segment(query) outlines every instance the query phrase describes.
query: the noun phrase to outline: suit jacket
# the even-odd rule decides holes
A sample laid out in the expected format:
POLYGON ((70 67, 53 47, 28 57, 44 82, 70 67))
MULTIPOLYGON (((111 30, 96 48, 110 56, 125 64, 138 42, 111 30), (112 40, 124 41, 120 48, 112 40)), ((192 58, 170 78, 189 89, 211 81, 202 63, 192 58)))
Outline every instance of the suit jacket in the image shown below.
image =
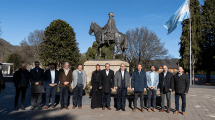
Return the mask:
POLYGON ((115 87, 114 86, 114 71, 110 69, 109 68, 109 73, 107 77, 106 73, 106 69, 105 69, 101 71, 100 75, 100 79, 99 86, 102 87, 102 92, 105 93, 111 93, 111 88, 115 87))
POLYGON ((142 69, 139 75, 139 73, 137 69, 136 72, 135 70, 132 74, 131 83, 131 88, 134 88, 134 92, 144 92, 144 88, 147 88, 147 83, 146 74, 142 69))
POLYGON ((20 85, 20 84, 22 77, 26 77, 24 78, 28 81, 26 81, 26 86, 30 87, 29 86, 30 74, 31 73, 27 70, 24 71, 20 68, 19 70, 14 73, 13 80, 15 87, 19 87, 20 85), (23 74, 24 72, 24 76, 21 75, 23 71, 23 74))
POLYGON ((59 78, 60 84, 59 82, 59 87, 65 87, 64 82, 67 82, 65 81, 70 82, 65 86, 70 87, 71 85, 71 83, 73 78, 72 74, 72 70, 69 70, 69 71, 66 77, 64 70, 65 69, 60 69, 59 72, 59 78))
POLYGON ((190 85, 188 77, 186 74, 182 73, 182 74, 179 78, 178 73, 174 75, 174 79, 173 83, 174 87, 173 86, 173 91, 175 91, 175 93, 188 93, 189 87, 189 83, 190 85))
MULTIPOLYGON (((114 86, 120 88, 121 86, 122 76, 121 69, 120 69, 115 73, 114 82, 114 86)), ((125 68, 124 73, 125 87, 125 88, 130 87, 130 74, 129 73, 125 68)))
MULTIPOLYGON (((45 84, 45 88, 52 88, 52 87, 48 85, 52 83, 51 72, 51 70, 49 69, 45 71, 44 78, 45 84)), ((55 69, 55 77, 54 84, 55 82, 58 86, 59 81, 58 72, 59 71, 55 69)), ((55 87, 56 87, 56 86, 55 85, 55 87)))
POLYGON ((40 93, 44 92, 43 80, 44 74, 44 69, 39 68, 38 71, 38 73, 35 67, 34 69, 32 69, 30 70, 30 74, 31 88, 31 93, 40 93), (39 85, 35 85, 35 82, 39 82, 39 85))
POLYGON ((163 86, 164 80, 164 72, 161 72, 159 75, 159 81, 158 88, 160 88, 160 92, 163 93, 171 92, 169 90, 170 88, 173 89, 173 74, 168 71, 167 72, 167 73, 165 77, 165 87, 163 86))
POLYGON ((5 89, 5 85, 4 78, 2 74, 2 71, 0 69, 0 93, 2 89, 3 91, 5 89))
POLYGON ((151 75, 151 71, 147 71, 146 73, 147 83, 147 88, 148 90, 150 86, 154 86, 155 87, 154 90, 157 90, 157 88, 159 81, 159 76, 158 72, 154 71, 154 80, 152 85, 151 75))

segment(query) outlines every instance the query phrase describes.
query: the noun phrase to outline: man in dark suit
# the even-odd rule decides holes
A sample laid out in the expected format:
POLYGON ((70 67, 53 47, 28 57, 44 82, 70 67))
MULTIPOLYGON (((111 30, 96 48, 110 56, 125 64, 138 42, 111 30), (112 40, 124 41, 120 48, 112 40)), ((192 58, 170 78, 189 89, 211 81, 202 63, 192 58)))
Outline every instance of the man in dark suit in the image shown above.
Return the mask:
POLYGON ((170 113, 171 103, 171 94, 173 87, 173 77, 172 72, 171 74, 168 70, 168 68, 165 64, 163 67, 163 73, 162 71, 159 75, 159 82, 158 87, 159 89, 157 90, 160 90, 161 98, 161 108, 160 112, 163 112, 164 110, 164 101, 166 95, 167 103, 167 113, 170 113))
POLYGON ((21 107, 22 110, 25 110, 24 105, 26 91, 29 86, 30 73, 27 69, 26 71, 26 64, 22 64, 21 68, 17 71, 15 73, 13 77, 13 81, 16 88, 16 94, 14 104, 15 102, 15 109, 13 110, 18 111, 18 101, 20 94, 20 92, 22 92, 21 107))
POLYGON ((44 73, 44 69, 42 69, 38 66, 41 64, 37 61, 35 63, 35 68, 30 70, 30 74, 31 88, 31 94, 32 92, 31 101, 31 106, 30 110, 33 110, 34 109, 36 100, 37 100, 37 105, 39 110, 43 109, 42 108, 41 106, 42 96, 43 91, 44 93, 43 79, 44 73))
POLYGON ((56 70, 56 65, 54 63, 50 63, 50 69, 46 70, 44 76, 44 80, 46 84, 45 83, 46 87, 45 85, 46 89, 46 107, 44 108, 45 110, 49 108, 49 101, 50 93, 52 97, 51 104, 51 108, 54 109, 55 97, 57 86, 59 82, 58 74, 58 70, 56 70))
POLYGON ((99 85, 100 86, 99 89, 102 89, 102 110, 105 110, 106 105, 108 108, 108 110, 111 110, 110 105, 111 97, 110 99, 111 95, 111 92, 114 86, 114 70, 113 72, 110 68, 110 64, 108 63, 105 64, 105 69, 101 71, 101 73, 99 85))
POLYGON ((189 89, 189 81, 188 76, 184 73, 182 72, 184 71, 182 67, 179 67, 178 72, 178 73, 174 75, 174 80, 173 84, 174 84, 173 92, 175 95, 175 106, 176 112, 175 110, 174 114, 178 114, 179 112, 179 99, 181 96, 182 102, 182 115, 185 115, 186 101, 186 94, 188 93, 189 89))

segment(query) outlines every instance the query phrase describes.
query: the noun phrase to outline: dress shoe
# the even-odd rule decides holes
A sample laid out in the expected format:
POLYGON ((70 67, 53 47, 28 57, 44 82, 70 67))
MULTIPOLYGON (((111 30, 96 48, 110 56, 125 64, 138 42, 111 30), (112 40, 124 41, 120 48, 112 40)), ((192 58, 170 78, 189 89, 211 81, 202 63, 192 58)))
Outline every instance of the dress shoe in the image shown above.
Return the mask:
POLYGON ((22 104, 20 108, 22 109, 20 110, 25 110, 25 108, 22 104))
POLYGON ((47 106, 43 109, 47 110, 48 108, 48 106, 47 106))
POLYGON ((77 107, 73 106, 72 109, 75 109, 77 107))
POLYGON ((42 110, 42 107, 40 106, 38 106, 38 110, 42 110))
POLYGON ((61 106, 60 110, 61 110, 65 107, 61 106))
POLYGON ((161 109, 160 112, 163 112, 164 110, 165 109, 161 109))
POLYGON ((65 109, 70 109, 66 106, 64 106, 65 109))
POLYGON ((82 109, 82 106, 77 107, 80 109, 82 109))
POLYGON ((185 115, 185 112, 182 112, 182 115, 185 115))
POLYGON ((117 108, 116 111, 119 111, 121 109, 117 108))
POLYGON ((16 107, 15 106, 14 111, 18 111, 18 107, 16 107))
POLYGON ((53 106, 50 107, 53 109, 55 109, 55 107, 53 106))
POLYGON ((34 110, 35 107, 33 106, 31 106, 30 110, 34 110))
POLYGON ((102 107, 102 110, 105 110, 105 107, 102 107))
POLYGON ((131 111, 135 112, 136 110, 136 108, 135 108, 131 111))
POLYGON ((178 114, 180 112, 176 111, 175 110, 174 114, 178 114))
POLYGON ((125 111, 125 108, 122 108, 122 111, 125 111))
POLYGON ((170 113, 170 110, 167 110, 167 113, 170 113))
POLYGON ((108 106, 108 110, 111 110, 110 106, 109 108, 108 106))
POLYGON ((148 112, 151 112, 151 108, 150 109, 149 107, 148 112))
POLYGON ((144 112, 144 110, 145 109, 141 108, 141 112, 144 112))
POLYGON ((157 109, 153 108, 153 111, 156 112, 156 110, 157 109))

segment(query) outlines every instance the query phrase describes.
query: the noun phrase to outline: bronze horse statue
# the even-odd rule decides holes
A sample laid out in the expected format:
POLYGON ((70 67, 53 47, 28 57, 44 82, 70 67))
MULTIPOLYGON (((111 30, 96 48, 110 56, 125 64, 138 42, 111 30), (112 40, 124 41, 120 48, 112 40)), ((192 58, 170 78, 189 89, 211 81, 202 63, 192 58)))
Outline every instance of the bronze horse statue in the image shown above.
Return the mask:
POLYGON ((101 55, 101 48, 105 45, 111 46, 109 45, 111 44, 115 44, 115 45, 117 49, 116 51, 113 55, 113 59, 115 59, 115 57, 118 53, 121 49, 122 50, 123 56, 124 59, 125 57, 125 50, 128 49, 128 39, 126 35, 120 32, 119 31, 117 35, 117 39, 114 38, 116 38, 115 33, 105 33, 104 42, 102 42, 102 30, 103 32, 102 28, 97 24, 98 23, 92 22, 90 28, 89 33, 91 36, 93 32, 95 37, 95 38, 98 44, 98 47, 95 57, 97 59, 100 59, 101 55), (97 58, 97 54, 99 50, 99 57, 97 58))

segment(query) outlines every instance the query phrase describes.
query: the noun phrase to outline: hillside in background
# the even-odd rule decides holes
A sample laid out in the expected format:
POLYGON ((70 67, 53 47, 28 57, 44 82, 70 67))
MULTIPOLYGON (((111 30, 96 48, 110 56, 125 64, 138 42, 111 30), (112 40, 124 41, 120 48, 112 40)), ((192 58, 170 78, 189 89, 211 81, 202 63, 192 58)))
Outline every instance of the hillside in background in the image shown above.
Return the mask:
POLYGON ((0 62, 5 62, 5 60, 8 56, 10 54, 16 51, 20 46, 16 46, 12 45, 8 42, 5 40, 1 38, 0 39, 0 62))

